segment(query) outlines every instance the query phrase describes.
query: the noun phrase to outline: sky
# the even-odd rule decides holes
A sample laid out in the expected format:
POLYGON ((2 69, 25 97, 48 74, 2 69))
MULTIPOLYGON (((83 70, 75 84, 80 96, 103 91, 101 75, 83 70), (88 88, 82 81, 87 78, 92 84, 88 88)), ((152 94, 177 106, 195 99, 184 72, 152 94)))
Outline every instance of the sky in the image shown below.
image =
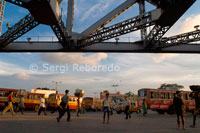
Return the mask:
MULTIPOLYGON (((106 89, 113 93, 116 89, 111 86, 114 84, 118 84, 117 91, 124 93, 131 91, 137 94, 137 90, 143 88, 158 88, 163 83, 176 83, 185 86, 185 90, 189 90, 189 86, 195 84, 199 84, 200 80, 200 60, 199 62, 200 55, 196 54, 138 54, 128 53, 124 54, 120 53, 0 53, 0 80, 1 88, 17 88, 30 90, 31 88, 44 87, 55 88, 55 84, 51 81, 63 81, 58 86, 60 93, 64 93, 64 89, 69 89, 72 96, 76 88, 80 88, 85 90, 86 96, 95 96, 96 91, 98 94, 106 89), (86 70, 87 67, 90 71, 86 70)), ((75 0, 75 9, 74 32, 81 32, 109 12, 122 3, 125 0, 97 0, 75 0)), ((170 36, 186 32, 193 31, 195 25, 199 25, 200 13, 198 9, 200 5, 200 1, 197 1, 180 19, 170 30, 165 36, 170 36)), ((3 27, 3 32, 7 31, 6 23, 13 25, 27 14, 29 14, 27 10, 8 3, 6 5, 3 27)), ((40 25, 19 39, 27 38, 27 36, 35 37, 40 36, 41 39, 48 39, 55 36, 49 26, 40 25)), ((138 15, 138 5, 136 4, 116 19, 109 24, 113 24, 118 22, 138 15)), ((131 37, 131 41, 139 39, 140 32, 137 32, 129 34, 120 37, 120 41, 127 41, 129 36, 131 37)), ((63 0, 62 6, 64 13, 62 14, 66 14, 67 4, 67 0, 63 0)), ((146 3, 149 11, 155 8, 151 4, 146 3)), ((63 15, 63 19, 66 20, 66 15, 63 15)))

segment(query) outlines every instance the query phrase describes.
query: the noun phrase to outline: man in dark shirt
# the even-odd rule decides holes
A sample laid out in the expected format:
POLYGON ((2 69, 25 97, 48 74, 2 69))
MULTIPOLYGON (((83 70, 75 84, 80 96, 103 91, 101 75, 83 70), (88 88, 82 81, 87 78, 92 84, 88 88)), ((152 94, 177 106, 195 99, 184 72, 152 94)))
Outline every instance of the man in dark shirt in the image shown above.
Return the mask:
POLYGON ((65 93, 67 93, 63 96, 62 101, 60 105, 61 107, 62 105, 62 110, 60 114, 59 112, 59 117, 57 118, 57 122, 60 122, 60 120, 64 115, 66 111, 68 115, 67 120, 68 123, 70 120, 70 118, 71 114, 70 116, 69 102, 69 90, 66 90, 65 93))
POLYGON ((196 122, 196 116, 199 115, 200 111, 200 92, 196 91, 197 92, 193 92, 191 96, 191 97, 195 99, 195 108, 193 116, 193 125, 192 125, 189 127, 195 128, 196 122))
POLYGON ((185 130, 186 129, 185 126, 184 109, 184 103, 182 97, 182 95, 180 91, 177 91, 176 93, 176 97, 174 97, 173 104, 174 104, 177 115, 177 119, 178 127, 177 129, 180 129, 180 117, 182 119, 183 129, 185 130))

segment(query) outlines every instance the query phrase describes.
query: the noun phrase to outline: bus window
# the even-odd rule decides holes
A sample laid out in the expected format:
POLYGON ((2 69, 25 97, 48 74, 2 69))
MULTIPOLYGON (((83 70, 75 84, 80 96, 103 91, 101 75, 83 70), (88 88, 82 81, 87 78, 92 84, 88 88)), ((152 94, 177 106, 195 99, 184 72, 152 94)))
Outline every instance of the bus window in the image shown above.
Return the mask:
POLYGON ((0 91, 0 97, 3 97, 4 96, 4 92, 2 91, 0 91))
POLYGON ((187 94, 183 94, 183 96, 184 100, 188 100, 188 95, 187 94))
POLYGON ((153 100, 154 96, 154 93, 152 91, 151 93, 151 97, 153 100))
POLYGON ((147 90, 140 90, 138 93, 139 97, 143 97, 147 96, 147 90))
POLYGON ((159 99, 160 95, 159 94, 161 93, 155 92, 151 92, 151 98, 154 99, 159 99))
POLYGON ((165 95, 165 93, 161 93, 161 99, 164 99, 165 95))
POLYGON ((166 99, 169 99, 169 93, 164 93, 164 97, 165 96, 164 98, 166 99))
POLYGON ((72 100, 73 102, 72 98, 69 98, 70 103, 72 100))
POLYGON ((175 95, 175 93, 170 93, 170 99, 174 99, 175 95))

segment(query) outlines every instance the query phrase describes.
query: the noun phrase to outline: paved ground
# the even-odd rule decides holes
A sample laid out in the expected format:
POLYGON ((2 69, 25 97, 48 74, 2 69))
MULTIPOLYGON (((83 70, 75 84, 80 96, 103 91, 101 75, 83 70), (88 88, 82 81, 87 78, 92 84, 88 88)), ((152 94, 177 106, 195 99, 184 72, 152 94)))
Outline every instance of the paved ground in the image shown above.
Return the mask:
POLYGON ((158 115, 157 113, 153 113, 149 114, 145 117, 141 116, 143 115, 132 114, 132 118, 129 120, 125 120, 123 114, 119 115, 115 113, 111 118, 110 124, 102 124, 102 113, 89 113, 82 115, 79 118, 75 117, 75 113, 72 113, 72 122, 66 122, 66 116, 62 119, 60 123, 56 122, 57 113, 53 114, 54 115, 49 114, 46 116, 43 115, 39 116, 35 113, 31 112, 27 112, 25 115, 17 114, 16 116, 12 117, 10 113, 8 113, 2 118, 0 118, 0 132, 3 133, 60 133, 77 133, 81 132, 82 133, 89 132, 94 133, 98 132, 109 133, 114 133, 143 132, 154 132, 152 133, 159 132, 163 132, 167 133, 176 132, 189 132, 193 133, 196 132, 200 132, 200 117, 197 118, 197 128, 193 129, 189 128, 189 126, 192 122, 192 115, 186 116, 187 127, 186 131, 176 129, 176 115, 158 115))

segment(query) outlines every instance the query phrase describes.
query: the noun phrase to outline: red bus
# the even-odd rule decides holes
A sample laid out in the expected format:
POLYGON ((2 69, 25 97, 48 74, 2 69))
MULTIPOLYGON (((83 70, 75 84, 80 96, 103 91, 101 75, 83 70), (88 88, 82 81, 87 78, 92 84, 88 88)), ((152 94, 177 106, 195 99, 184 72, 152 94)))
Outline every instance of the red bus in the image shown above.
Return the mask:
MULTIPOLYGON (((0 88, 0 107, 1 109, 5 107, 7 102, 8 102, 7 95, 8 97, 9 91, 12 91, 13 93, 13 107, 15 110, 16 112, 20 101, 19 98, 19 97, 21 94, 22 90, 16 89, 0 88)), ((35 109, 33 110, 37 111, 39 110, 40 100, 40 98, 45 94, 32 93, 28 92, 24 90, 23 89, 24 103, 25 109, 35 109)))
MULTIPOLYGON (((143 107, 142 106, 143 99, 145 99, 147 106, 148 109, 154 110, 161 114, 164 114, 166 112, 169 114, 173 114, 174 112, 173 99, 175 96, 176 91, 153 89, 149 89, 146 88, 138 90, 138 103, 139 107, 143 107)), ((191 92, 189 91, 181 91, 183 95, 184 103, 186 110, 186 111, 190 111, 190 112, 194 111, 195 107, 195 101, 189 96, 191 92)))

